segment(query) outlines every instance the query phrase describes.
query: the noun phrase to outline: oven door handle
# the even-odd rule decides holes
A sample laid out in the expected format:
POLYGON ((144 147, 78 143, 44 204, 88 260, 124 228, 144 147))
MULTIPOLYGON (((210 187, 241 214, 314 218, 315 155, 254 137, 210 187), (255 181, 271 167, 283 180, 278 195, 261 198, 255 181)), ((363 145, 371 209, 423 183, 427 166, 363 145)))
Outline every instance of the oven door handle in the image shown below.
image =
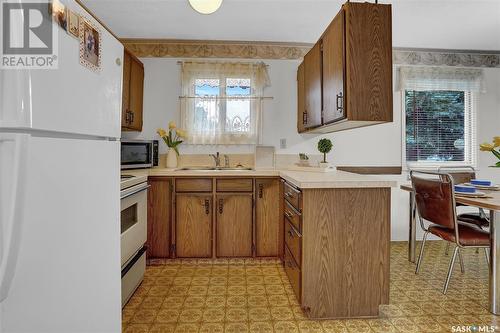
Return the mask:
POLYGON ((136 189, 131 192, 126 193, 120 196, 120 199, 124 199, 128 197, 138 193, 146 190, 152 186, 147 184, 145 185, 140 187, 136 189))

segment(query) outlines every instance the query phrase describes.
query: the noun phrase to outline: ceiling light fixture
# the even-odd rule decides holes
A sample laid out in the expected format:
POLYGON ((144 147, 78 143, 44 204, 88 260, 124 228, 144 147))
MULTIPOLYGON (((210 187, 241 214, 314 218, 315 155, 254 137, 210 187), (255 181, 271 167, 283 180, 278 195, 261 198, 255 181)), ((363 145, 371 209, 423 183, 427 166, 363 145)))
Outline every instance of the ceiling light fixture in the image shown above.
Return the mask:
POLYGON ((202 14, 211 14, 218 10, 219 9, 221 5, 223 0, 189 0, 189 2, 192 8, 196 11, 202 14))

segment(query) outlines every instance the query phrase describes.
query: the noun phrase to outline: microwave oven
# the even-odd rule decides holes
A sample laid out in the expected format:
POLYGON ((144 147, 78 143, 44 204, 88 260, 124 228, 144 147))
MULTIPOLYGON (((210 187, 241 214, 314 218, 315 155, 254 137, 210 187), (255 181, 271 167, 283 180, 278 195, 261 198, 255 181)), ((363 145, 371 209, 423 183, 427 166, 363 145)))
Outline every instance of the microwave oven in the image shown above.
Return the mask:
POLYGON ((154 166, 158 166, 158 140, 121 140, 121 169, 129 169, 146 168, 150 168, 154 166))

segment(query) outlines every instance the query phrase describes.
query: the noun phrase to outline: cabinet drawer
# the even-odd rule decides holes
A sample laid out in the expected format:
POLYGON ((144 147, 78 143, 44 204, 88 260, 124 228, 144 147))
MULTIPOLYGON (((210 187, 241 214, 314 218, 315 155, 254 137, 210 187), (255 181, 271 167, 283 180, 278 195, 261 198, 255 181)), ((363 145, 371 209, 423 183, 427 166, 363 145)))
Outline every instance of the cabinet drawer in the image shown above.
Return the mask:
POLYGON ((285 218, 285 220, 288 220, 300 234, 302 231, 301 215, 297 212, 291 204, 287 202, 285 202, 284 212, 285 218))
POLYGON ((292 255, 296 262, 299 267, 301 266, 301 256, 302 242, 302 238, 292 226, 292 224, 285 219, 285 242, 292 255))
POLYGON ((208 178, 176 178, 175 181, 175 186, 176 192, 212 192, 212 179, 208 178))
POLYGON ((285 261, 284 263, 285 267, 285 271, 288 277, 294 291, 300 304, 301 298, 301 272, 299 268, 295 262, 290 251, 286 245, 285 248, 285 261))
POLYGON ((217 192, 253 192, 253 179, 249 178, 248 179, 242 178, 236 179, 216 179, 216 186, 217 192))
POLYGON ((297 189, 286 182, 284 184, 284 194, 286 201, 288 201, 294 208, 300 212, 301 212, 302 206, 302 198, 300 190, 297 189))

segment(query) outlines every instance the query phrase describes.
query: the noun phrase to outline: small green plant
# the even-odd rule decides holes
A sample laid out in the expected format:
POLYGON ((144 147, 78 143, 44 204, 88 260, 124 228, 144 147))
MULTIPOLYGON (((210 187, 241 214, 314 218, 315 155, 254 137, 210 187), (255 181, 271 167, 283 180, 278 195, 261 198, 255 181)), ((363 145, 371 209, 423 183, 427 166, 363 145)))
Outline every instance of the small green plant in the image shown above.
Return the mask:
POLYGON ((323 153, 324 156, 323 161, 324 163, 328 162, 326 160, 326 156, 331 150, 333 146, 331 140, 324 138, 322 139, 320 139, 318 143, 318 148, 319 152, 323 153))
POLYGON ((299 153, 299 156, 300 160, 306 161, 310 159, 309 158, 307 154, 303 153, 299 153))

